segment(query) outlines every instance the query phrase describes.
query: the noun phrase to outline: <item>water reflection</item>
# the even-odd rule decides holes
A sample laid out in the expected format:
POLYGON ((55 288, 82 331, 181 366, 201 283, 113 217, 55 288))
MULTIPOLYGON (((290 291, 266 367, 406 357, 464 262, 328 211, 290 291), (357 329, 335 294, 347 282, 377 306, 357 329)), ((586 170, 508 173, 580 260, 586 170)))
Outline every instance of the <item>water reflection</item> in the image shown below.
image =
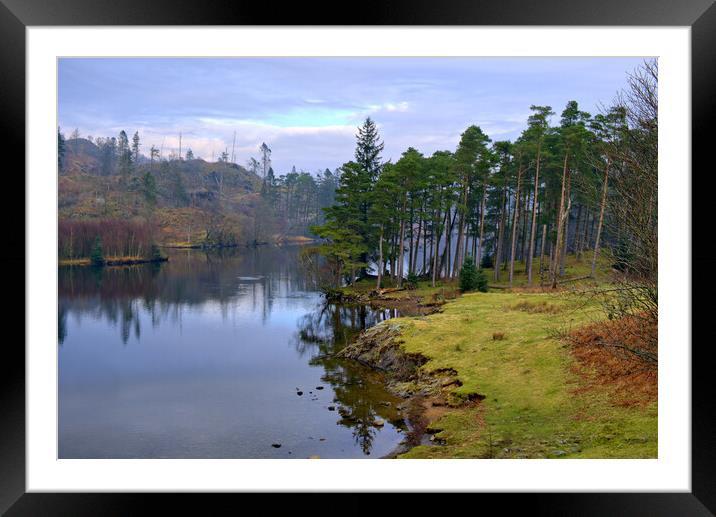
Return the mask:
POLYGON ((400 401, 385 391, 382 376, 356 363, 336 360, 333 355, 365 328, 396 315, 394 311, 375 310, 361 306, 326 305, 298 263, 299 248, 286 247, 206 253, 195 250, 172 252, 167 264, 111 268, 61 268, 59 272, 58 340, 60 345, 60 457, 310 457, 356 457, 387 454, 403 439, 405 426, 396 407, 400 401), (282 448, 271 448, 271 442, 281 442, 282 448), (306 395, 296 396, 299 387, 306 395))
POLYGON ((192 250, 170 253, 170 263, 104 268, 59 268, 59 343, 63 343, 67 336, 66 316, 69 311, 81 321, 82 317, 102 318, 119 329, 122 341, 126 344, 133 330, 138 342, 141 334, 139 312, 144 311, 149 315, 152 326, 156 327, 165 321, 169 324, 180 324, 183 312, 187 309, 211 303, 225 321, 233 310, 246 309, 257 315, 265 322, 270 315, 277 298, 315 291, 315 287, 300 269, 295 258, 295 248, 265 251, 256 249, 242 250, 233 249, 205 253, 192 250), (242 276, 237 273, 248 270, 263 272, 258 276, 242 276))
POLYGON ((301 355, 311 354, 310 364, 321 365, 325 371, 322 380, 330 384, 335 394, 336 409, 339 416, 338 424, 351 429, 356 444, 360 447, 364 454, 369 455, 374 438, 382 422, 388 421, 401 430, 405 430, 405 425, 396 407, 400 400, 386 393, 382 376, 356 362, 335 359, 334 354, 357 337, 361 331, 389 318, 398 316, 395 309, 378 310, 369 308, 363 305, 351 306, 344 306, 333 304, 325 304, 317 311, 307 314, 301 319, 295 341, 295 346, 301 355))

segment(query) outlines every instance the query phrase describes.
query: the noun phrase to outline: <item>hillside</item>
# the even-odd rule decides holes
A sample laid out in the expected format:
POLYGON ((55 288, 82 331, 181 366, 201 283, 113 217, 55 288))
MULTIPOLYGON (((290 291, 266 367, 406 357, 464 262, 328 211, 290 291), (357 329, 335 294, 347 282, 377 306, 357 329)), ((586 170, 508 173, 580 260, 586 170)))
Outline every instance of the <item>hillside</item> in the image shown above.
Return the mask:
POLYGON ((107 156, 101 147, 85 138, 67 140, 58 184, 58 210, 60 219, 131 219, 138 218, 151 221, 158 229, 158 243, 164 245, 226 244, 269 239, 268 215, 263 211, 263 221, 257 219, 262 203, 260 192, 262 181, 257 175, 236 164, 221 162, 207 162, 201 159, 183 160, 150 160, 141 155, 126 170, 122 170, 115 156, 107 156))

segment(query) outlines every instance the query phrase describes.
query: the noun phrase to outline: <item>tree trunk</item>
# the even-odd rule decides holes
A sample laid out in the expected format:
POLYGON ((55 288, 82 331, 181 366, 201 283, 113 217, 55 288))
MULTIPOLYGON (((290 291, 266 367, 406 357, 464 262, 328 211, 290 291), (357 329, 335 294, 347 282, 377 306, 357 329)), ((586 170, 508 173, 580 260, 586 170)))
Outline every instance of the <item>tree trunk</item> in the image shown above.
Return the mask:
POLYGON ((606 167, 605 167, 603 187, 600 209, 600 213, 594 247, 594 251, 591 270, 591 276, 595 277, 596 265, 599 252, 599 244, 603 222, 608 186, 608 174, 610 162, 608 157, 606 167))
POLYGON ((503 187, 502 197, 500 211, 500 217, 497 241, 495 255, 495 260, 493 261, 494 267, 493 277, 496 282, 500 280, 500 269, 502 260, 502 250, 504 234, 505 216, 506 194, 506 188, 503 187))
POLYGON ((436 276, 438 273, 438 269, 437 264, 439 252, 439 244, 441 235, 438 230, 439 226, 440 217, 439 210, 438 210, 435 217, 433 226, 434 228, 433 232, 434 234, 433 238, 434 242, 433 258, 432 273, 432 287, 435 287, 436 280, 436 276))
POLYGON ((532 284, 532 257, 534 256, 534 252, 536 229, 537 220, 536 219, 536 211, 539 189, 539 180, 541 149, 541 144, 537 152, 537 160, 534 187, 534 199, 532 209, 532 217, 530 233, 530 240, 529 249, 526 262, 527 278, 527 284, 528 286, 532 284))
POLYGON ((573 242, 573 250, 576 256, 577 260, 581 260, 581 252, 580 250, 581 240, 580 223, 582 223, 582 217, 583 207, 581 203, 578 210, 575 226, 575 232, 573 242))
POLYGON ((410 228, 410 245, 408 251, 408 275, 412 272, 414 268, 413 260, 414 244, 414 200, 411 199, 410 220, 409 226, 410 228))
POLYGON ((520 218, 522 222, 521 235, 521 239, 518 239, 518 246, 520 250, 518 259, 526 262, 526 255, 527 251, 526 247, 527 241, 527 228, 528 226, 527 211, 531 198, 531 194, 528 189, 525 189, 520 218))
MULTIPOLYGON (((454 264, 451 277, 457 277, 461 263, 461 257, 463 241, 463 236, 465 225, 465 209, 467 198, 467 185, 465 185, 461 193, 462 203, 458 205, 456 209, 459 213, 458 237, 456 245, 454 264)), ((465 178, 464 181, 468 181, 465 178)))
POLYGON ((546 239, 547 225, 543 224, 541 243, 540 260, 539 266, 540 282, 540 286, 544 285, 543 284, 543 271, 544 273, 543 265, 545 250, 545 243, 546 239))
POLYGON ((560 277, 565 276, 566 259, 568 251, 568 244, 569 216, 571 212, 571 171, 567 170, 567 180, 566 195, 567 203, 564 226, 563 243, 560 259, 560 277))
POLYGON ((478 248, 477 255, 477 269, 481 268, 482 253, 484 245, 484 219, 486 203, 486 191, 484 191, 483 196, 481 203, 480 223, 478 248))
POLYGON ((519 208, 520 210, 521 179, 522 171, 521 166, 518 169, 517 189, 516 192, 515 201, 516 205, 514 211, 511 242, 511 250, 509 272, 509 286, 512 287, 513 283, 514 266, 516 249, 516 239, 518 222, 519 208))
POLYGON ((593 215, 589 209, 587 209, 586 214, 582 236, 580 240, 580 245, 579 254, 582 258, 584 250, 588 249, 589 243, 589 239, 588 241, 589 234, 588 232, 590 223, 590 219, 593 219, 593 215))
MULTIPOLYGON (((420 218, 417 233, 415 244, 414 254, 413 259, 413 270, 416 274, 418 273, 417 268, 417 261, 419 252, 421 236, 422 228, 422 218, 420 218)), ((424 266, 424 261, 423 264, 424 266)))
POLYGON ((378 271, 377 272, 377 279, 376 290, 381 288, 382 275, 383 263, 383 239, 384 225, 382 224, 380 225, 379 248, 379 258, 377 266, 378 271))
POLYGON ((560 252, 562 245, 562 234, 564 205, 565 199, 568 153, 565 153, 563 168, 560 203, 557 215, 557 236, 555 245, 554 266, 551 271, 552 275, 551 281, 552 283, 551 287, 556 289, 558 268, 560 263, 560 252))
POLYGON ((398 244, 399 248, 398 254, 397 275, 397 283, 398 287, 402 287, 403 274, 404 270, 404 239, 405 223, 404 219, 401 219, 400 230, 400 235, 398 244))

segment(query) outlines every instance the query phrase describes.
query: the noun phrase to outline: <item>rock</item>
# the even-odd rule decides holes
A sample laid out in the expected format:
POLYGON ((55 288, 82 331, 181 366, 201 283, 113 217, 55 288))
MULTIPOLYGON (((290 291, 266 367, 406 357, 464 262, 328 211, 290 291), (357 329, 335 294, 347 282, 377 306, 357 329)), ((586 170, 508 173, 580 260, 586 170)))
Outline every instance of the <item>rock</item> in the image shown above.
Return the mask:
POLYGON ((565 456, 567 453, 563 450, 555 450, 551 452, 553 456, 565 456))
POLYGON ((281 446, 281 444, 279 443, 274 443, 270 445, 275 448, 280 448, 281 446))
POLYGON ((373 425, 373 426, 378 427, 383 427, 385 423, 385 421, 379 418, 379 419, 374 420, 373 425))
POLYGON ((318 390, 322 390, 325 388, 322 386, 318 386, 314 389, 318 390))
POLYGON ((335 409, 335 406, 328 406, 328 410, 331 411, 335 411, 336 407, 335 409))
POLYGON ((326 441, 326 438, 319 438, 319 441, 326 441))
POLYGON ((304 395, 303 394, 303 392, 301 391, 297 391, 297 395, 300 396, 304 395))

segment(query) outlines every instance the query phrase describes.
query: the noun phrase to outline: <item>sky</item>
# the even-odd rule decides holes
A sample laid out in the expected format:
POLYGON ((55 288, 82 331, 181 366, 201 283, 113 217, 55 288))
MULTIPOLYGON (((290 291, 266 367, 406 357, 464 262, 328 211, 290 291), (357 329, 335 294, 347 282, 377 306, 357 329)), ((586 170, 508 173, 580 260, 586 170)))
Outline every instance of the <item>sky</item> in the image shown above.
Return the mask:
POLYGON ((550 105, 556 113, 554 124, 568 101, 577 100, 581 109, 596 114, 602 105, 609 105, 617 92, 626 85, 627 74, 642 62, 642 58, 399 58, 375 57, 361 58, 63 58, 59 60, 58 123, 66 137, 77 127, 81 136, 116 136, 123 128, 130 137, 138 130, 144 155, 152 145, 162 149, 164 157, 178 151, 180 131, 182 135, 182 154, 190 147, 196 157, 213 160, 226 150, 231 155, 235 132, 235 162, 244 166, 251 157, 260 158, 259 147, 264 141, 272 150, 272 164, 277 176, 290 171, 292 166, 310 172, 336 168, 353 158, 357 128, 368 115, 376 122, 385 146, 383 159, 396 161, 408 147, 413 147, 427 156, 438 150, 455 150, 461 134, 469 125, 479 125, 492 140, 514 140, 526 126, 530 105, 550 105))

